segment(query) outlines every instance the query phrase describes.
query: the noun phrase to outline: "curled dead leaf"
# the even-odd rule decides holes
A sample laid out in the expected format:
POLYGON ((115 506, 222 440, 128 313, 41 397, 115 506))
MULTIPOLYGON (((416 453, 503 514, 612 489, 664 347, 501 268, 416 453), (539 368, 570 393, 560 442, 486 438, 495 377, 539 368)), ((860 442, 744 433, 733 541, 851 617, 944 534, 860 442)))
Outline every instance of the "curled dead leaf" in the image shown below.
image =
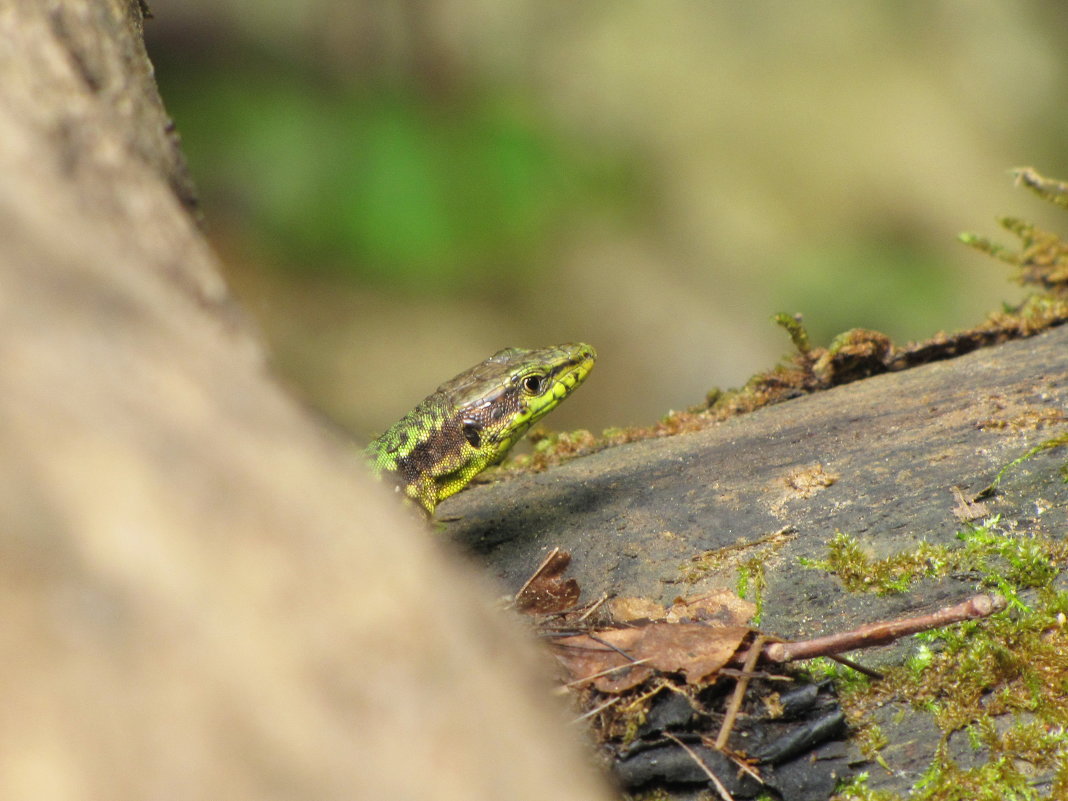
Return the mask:
POLYGON ((701 623, 680 623, 654 622, 642 626, 602 630, 555 639, 552 644, 553 651, 576 681, 590 680, 597 689, 606 693, 619 693, 638 685, 650 677, 654 671, 682 675, 687 683, 696 684, 710 681, 718 671, 732 659, 750 632, 749 627, 740 625, 712 625, 701 623))

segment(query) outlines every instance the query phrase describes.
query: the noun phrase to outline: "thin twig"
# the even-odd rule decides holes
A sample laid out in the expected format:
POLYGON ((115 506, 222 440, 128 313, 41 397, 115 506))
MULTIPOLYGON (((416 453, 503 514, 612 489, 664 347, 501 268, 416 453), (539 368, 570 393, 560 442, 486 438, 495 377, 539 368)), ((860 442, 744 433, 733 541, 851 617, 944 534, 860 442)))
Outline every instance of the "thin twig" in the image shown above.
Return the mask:
POLYGON ((576 623, 580 623, 585 620, 595 611, 606 602, 609 597, 607 593, 603 593, 596 601, 592 603, 588 609, 581 615, 577 618, 576 623))
POLYGON ((617 703, 622 700, 623 696, 615 696, 608 701, 576 718, 570 722, 572 725, 577 724, 590 717, 617 703))
POLYGON ((883 679, 884 675, 878 671, 867 667, 849 658, 832 654, 829 658, 854 670, 865 675, 874 680, 879 681, 883 679))
POLYGON ((1006 600, 1001 595, 976 595, 967 601, 926 615, 868 624, 853 630, 804 641, 771 643, 763 648, 763 656, 771 662, 785 662, 835 654, 888 643, 909 635, 967 620, 985 617, 1006 607, 1006 600))
POLYGON ((638 665, 648 662, 651 658, 647 657, 641 659, 635 660, 623 665, 607 668, 596 673, 574 680, 563 685, 565 687, 573 687, 603 676, 638 665))
POLYGON ((589 638, 611 650, 616 652, 624 657, 631 663, 638 661, 622 649, 592 633, 586 634, 589 638))
POLYGON ((722 783, 708 767, 695 751, 685 743, 670 732, 664 732, 665 736, 679 745, 693 760, 698 765, 713 784, 723 801, 734 801, 733 797, 722 783))
MULTIPOLYGON (((760 670, 748 671, 738 668, 723 667, 718 670, 716 675, 732 678, 740 678, 744 675, 750 679, 761 679, 769 681, 796 681, 796 677, 792 676, 775 674, 760 670)), ((750 651, 746 651, 747 656, 750 651)))
MULTIPOLYGON (((747 774, 761 785, 765 784, 763 779, 754 767, 746 762, 730 750, 726 749, 721 752, 737 766, 739 770, 747 774)), ((707 745, 709 744, 707 738, 702 737, 702 741, 707 745)))
POLYGON ((758 659, 761 655, 766 638, 764 635, 758 635, 752 645, 743 668, 743 675, 737 680, 733 695, 729 703, 726 714, 715 742, 716 750, 724 750, 749 684, 750 677, 758 659))

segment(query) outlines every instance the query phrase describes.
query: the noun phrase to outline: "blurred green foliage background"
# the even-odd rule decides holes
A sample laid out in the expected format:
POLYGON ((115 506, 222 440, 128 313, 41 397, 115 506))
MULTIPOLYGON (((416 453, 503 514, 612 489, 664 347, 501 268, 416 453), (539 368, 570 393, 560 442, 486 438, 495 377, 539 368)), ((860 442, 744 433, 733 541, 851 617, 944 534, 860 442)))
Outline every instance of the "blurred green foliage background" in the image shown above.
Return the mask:
POLYGON ((363 438, 381 430, 441 382, 500 348, 582 340, 597 346, 601 359, 588 385, 550 418, 555 428, 640 424, 701 400, 710 387, 737 385, 788 350, 787 338, 767 321, 775 311, 802 312, 816 343, 852 326, 880 329, 901 342, 979 323, 989 309, 1022 297, 1000 267, 955 242, 962 229, 1000 237, 994 216, 1012 213, 1055 228, 1059 223, 1044 205, 1012 187, 1009 168, 1030 163, 1049 176, 1068 177, 1068 58, 1068 6, 1037 1, 959 3, 935 0, 732 3, 436 0, 152 0, 146 34, 165 103, 176 122, 202 199, 206 223, 234 287, 269 339, 279 373, 305 398, 363 438))

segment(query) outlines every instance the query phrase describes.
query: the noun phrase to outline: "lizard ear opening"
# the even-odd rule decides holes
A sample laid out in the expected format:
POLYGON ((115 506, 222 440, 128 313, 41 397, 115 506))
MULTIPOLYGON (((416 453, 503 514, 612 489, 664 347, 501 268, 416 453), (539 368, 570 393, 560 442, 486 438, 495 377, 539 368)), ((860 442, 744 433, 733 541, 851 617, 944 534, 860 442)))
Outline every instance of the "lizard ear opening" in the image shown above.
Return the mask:
POLYGON ((463 436, 472 447, 479 448, 482 443, 481 428, 474 422, 467 421, 463 423, 462 430, 463 436))

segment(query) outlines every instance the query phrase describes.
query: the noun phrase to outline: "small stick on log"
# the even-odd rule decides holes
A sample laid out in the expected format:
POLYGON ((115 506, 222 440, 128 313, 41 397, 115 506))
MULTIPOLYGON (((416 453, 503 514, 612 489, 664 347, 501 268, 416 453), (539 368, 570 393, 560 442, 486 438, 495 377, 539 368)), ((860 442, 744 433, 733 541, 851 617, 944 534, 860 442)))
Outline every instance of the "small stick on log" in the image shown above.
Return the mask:
POLYGON ((985 617, 1006 607, 1006 600, 1001 595, 977 595, 964 602, 927 615, 869 624, 853 630, 802 641, 770 643, 763 648, 762 655, 766 660, 779 663, 831 655, 853 650, 885 644, 909 635, 967 620, 985 617))
POLYGON ((743 676, 738 679, 730 702, 715 743, 715 748, 720 751, 724 750, 731 731, 748 687, 750 676, 763 650, 767 638, 763 635, 758 635, 754 641, 743 668, 743 676))
POLYGON ((829 658, 856 671, 865 675, 875 680, 882 680, 884 675, 855 661, 840 655, 829 655, 829 658))

